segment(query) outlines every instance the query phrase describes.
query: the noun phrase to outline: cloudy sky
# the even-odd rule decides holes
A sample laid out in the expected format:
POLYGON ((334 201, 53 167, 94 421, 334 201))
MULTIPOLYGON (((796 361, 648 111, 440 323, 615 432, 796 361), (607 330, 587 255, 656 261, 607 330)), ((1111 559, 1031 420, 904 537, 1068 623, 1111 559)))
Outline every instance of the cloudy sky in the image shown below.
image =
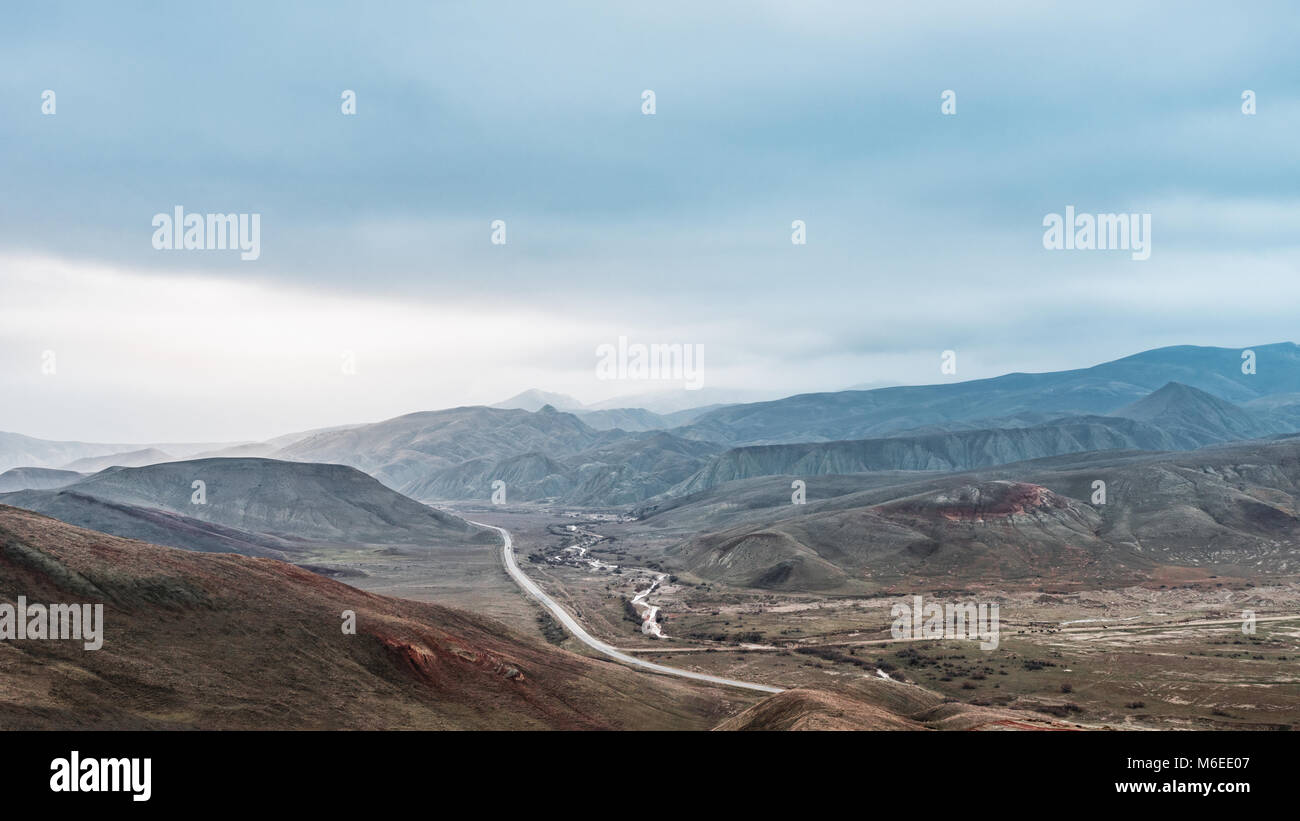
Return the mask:
POLYGON ((1244 346, 1294 339, 1300 299, 1300 76, 1294 68, 1300 18, 1288 4, 1113 3, 1049 9, 1042 4, 868 4, 803 2, 315 4, 222 3, 167 10, 142 4, 27 4, 4 11, 0 56, 0 429, 48 438, 128 442, 257 439, 305 428, 496 400, 534 386, 590 401, 677 385, 597 380, 595 347, 618 340, 704 345, 707 388, 773 394, 940 380, 940 352, 957 350, 959 378, 1085 366, 1168 343, 1244 346), (1045 251, 1042 218, 1069 205, 1084 213, 1151 213, 1152 257, 1141 262, 1120 251, 1045 251), (261 257, 242 262, 236 252, 155 250, 152 218, 179 205, 188 212, 261 214, 261 257), (791 221, 807 223, 807 245, 791 244, 791 221), (507 222, 507 244, 491 244, 492 220, 507 222), (345 89, 356 91, 356 116, 340 112, 345 89), (945 89, 956 91, 956 115, 940 113, 945 89), (1242 114, 1243 90, 1256 92, 1257 115, 1242 114), (655 91, 656 113, 642 114, 643 90, 655 91), (55 114, 42 114, 43 91, 55 91, 55 114))

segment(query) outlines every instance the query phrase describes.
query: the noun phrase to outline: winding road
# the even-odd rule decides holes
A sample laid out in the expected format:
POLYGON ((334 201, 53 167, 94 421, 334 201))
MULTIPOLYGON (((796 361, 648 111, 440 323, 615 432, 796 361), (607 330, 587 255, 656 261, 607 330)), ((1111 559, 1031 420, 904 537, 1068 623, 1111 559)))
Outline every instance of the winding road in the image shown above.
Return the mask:
POLYGON ((554 617, 580 641, 600 653, 623 663, 658 673, 686 678, 715 684, 771 693, 783 692, 781 688, 704 674, 661 665, 638 658, 623 652, 591 636, 582 625, 521 571, 515 560, 511 535, 506 529, 485 523, 470 522, 477 525, 497 531, 503 538, 502 556, 507 572, 527 593, 539 601, 554 617))

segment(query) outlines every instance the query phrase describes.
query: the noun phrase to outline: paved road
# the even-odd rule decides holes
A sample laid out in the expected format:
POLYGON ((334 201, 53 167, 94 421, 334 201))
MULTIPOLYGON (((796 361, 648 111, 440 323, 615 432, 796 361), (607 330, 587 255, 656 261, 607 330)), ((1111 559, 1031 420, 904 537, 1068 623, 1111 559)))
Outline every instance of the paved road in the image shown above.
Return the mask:
POLYGON ((508 573, 525 591, 536 599, 580 641, 599 652, 621 662, 655 672, 717 684, 771 693, 783 692, 781 688, 719 677, 656 664, 627 654, 591 636, 582 625, 521 571, 515 560, 511 535, 503 528, 484 523, 471 522, 496 531, 503 537, 503 559, 508 573))

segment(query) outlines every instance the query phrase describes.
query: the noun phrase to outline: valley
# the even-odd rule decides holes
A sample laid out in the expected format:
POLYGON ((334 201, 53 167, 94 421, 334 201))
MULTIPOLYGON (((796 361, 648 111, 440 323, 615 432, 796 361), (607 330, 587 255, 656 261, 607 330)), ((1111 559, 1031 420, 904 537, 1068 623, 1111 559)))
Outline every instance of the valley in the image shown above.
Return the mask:
MULTIPOLYGON (((110 587, 122 579, 95 563, 99 540, 122 555, 168 550, 244 574, 256 566, 329 585, 333 602, 346 594, 437 608, 437 619, 486 618, 484 630, 543 666, 585 664, 654 700, 668 694, 667 713, 625 711, 611 701, 584 718, 553 712, 557 726, 923 729, 1289 729, 1300 724, 1300 460, 1300 386, 1284 371, 1259 382, 1204 370, 1233 351, 1173 347, 1077 371, 929 386, 880 388, 683 411, 587 406, 537 390, 500 404, 413 413, 372 424, 337 426, 222 447, 199 443, 144 447, 43 442, 10 435, 8 461, 46 454, 0 474, 0 519, 12 519, 11 560, 0 565, 0 583, 29 567, 55 566, 64 543, 89 545, 90 569, 110 587), (937 620, 923 635, 898 633, 894 606, 920 598, 939 613, 974 613, 995 604, 1000 618, 986 647, 937 620)), ((260 588, 269 618, 287 630, 317 632, 260 588)), ((137 612, 143 653, 168 618, 151 606, 137 612)), ((436 726, 488 726, 462 710, 472 696, 452 696, 457 718, 423 716, 436 726)), ((1261 362, 1284 367, 1300 355, 1289 343, 1255 348, 1261 362)), ((427 679, 428 645, 410 646, 405 663, 427 679)), ((247 688, 230 686, 220 697, 245 706, 257 700, 247 688)), ((522 716, 501 715, 500 726, 543 726, 522 716)), ((142 680, 175 677, 159 663, 142 680)), ((173 603, 183 621, 209 618, 173 603)), ((121 727, 147 720, 114 713, 121 727)), ((33 675, 32 659, 10 658, 33 675)))
MULTIPOLYGON (((748 590, 682 578, 669 574, 654 596, 667 638, 649 637, 627 618, 626 608, 662 562, 652 541, 628 544, 629 524, 623 523, 620 537, 602 539, 591 552, 623 570, 619 573, 542 560, 526 564, 527 572, 596 636, 628 654, 691 672, 764 683, 789 690, 837 691, 888 677, 972 706, 1009 709, 1090 726, 1141 729, 1285 729, 1294 724, 1300 696, 1300 578, 1292 576, 1259 586, 1240 578, 1171 576, 1139 586, 1096 590, 1007 589, 986 585, 966 589, 925 591, 938 600, 998 600, 1002 613, 1000 647, 985 652, 974 642, 890 638, 890 607, 899 594, 833 597, 748 590), (1256 633, 1243 635, 1241 613, 1255 612, 1256 633)), ((558 534, 553 513, 537 510, 498 514, 517 528, 519 546, 528 538, 551 541, 527 556, 563 555, 566 538, 558 534)), ((599 532, 599 522, 581 525, 599 532)))

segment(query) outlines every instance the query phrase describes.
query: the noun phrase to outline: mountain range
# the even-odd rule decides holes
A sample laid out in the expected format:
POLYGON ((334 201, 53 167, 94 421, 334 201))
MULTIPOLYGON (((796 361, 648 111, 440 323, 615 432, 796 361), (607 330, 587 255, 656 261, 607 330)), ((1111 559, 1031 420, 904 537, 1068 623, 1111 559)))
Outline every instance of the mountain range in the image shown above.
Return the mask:
POLYGON ((240 443, 226 447, 172 446, 121 450, 125 446, 43 442, 11 434, 0 435, 0 466, 27 458, 22 467, 64 467, 79 472, 184 459, 177 453, 269 459, 346 465, 365 472, 396 491, 424 501, 490 499, 497 479, 506 483, 507 499, 599 507, 637 505, 659 496, 685 495, 726 482, 766 475, 812 476, 895 470, 955 471, 1088 451, 1187 450, 1211 444, 1284 435, 1300 430, 1300 349, 1290 342, 1251 348, 1255 371, 1247 374, 1241 350, 1185 346, 1158 349, 1084 369, 921 386, 902 386, 793 396, 779 400, 661 413, 642 408, 594 408, 562 395, 530 390, 494 407, 474 406, 413 413, 378 422, 301 432, 260 443, 240 443))
POLYGON ((791 505, 790 476, 749 479, 717 486, 642 513, 649 525, 685 536, 669 553, 669 569, 738 586, 794 591, 869 592, 901 585, 1057 584, 1091 586, 1204 580, 1213 574, 1250 578, 1262 573, 1294 573, 1300 537, 1300 437, 1212 446, 1184 453, 1115 452, 1075 454, 962 473, 831 476, 807 480, 807 504, 791 505), (723 504, 745 507, 745 515, 725 521, 714 513, 723 504), (1096 496, 1101 481, 1105 496, 1096 496))
POLYGON ((887 471, 949 471, 973 469, 1079 452, 1123 450, 1189 450, 1211 444, 1275 436, 1297 431, 1300 427, 1274 415, 1248 411, 1195 388, 1171 382, 1148 396, 1114 411, 1112 416, 1067 416, 1048 423, 1023 427, 926 433, 860 440, 738 447, 718 455, 694 475, 668 491, 672 495, 688 494, 731 481, 765 475, 809 476, 887 471))
POLYGON ((993 378, 951 383, 799 395, 773 401, 718 408, 674 432, 682 436, 732 445, 772 444, 873 438, 931 426, 942 429, 1023 427, 1018 417, 1026 414, 1031 425, 1054 416, 1110 415, 1175 381, 1214 397, 1238 405, 1256 402, 1255 409, 1279 423, 1297 424, 1296 394, 1300 393, 1300 347, 1288 342, 1254 347, 1255 373, 1243 373, 1242 349, 1183 346, 1160 348, 1089 368, 1037 374, 1015 373, 993 378))

